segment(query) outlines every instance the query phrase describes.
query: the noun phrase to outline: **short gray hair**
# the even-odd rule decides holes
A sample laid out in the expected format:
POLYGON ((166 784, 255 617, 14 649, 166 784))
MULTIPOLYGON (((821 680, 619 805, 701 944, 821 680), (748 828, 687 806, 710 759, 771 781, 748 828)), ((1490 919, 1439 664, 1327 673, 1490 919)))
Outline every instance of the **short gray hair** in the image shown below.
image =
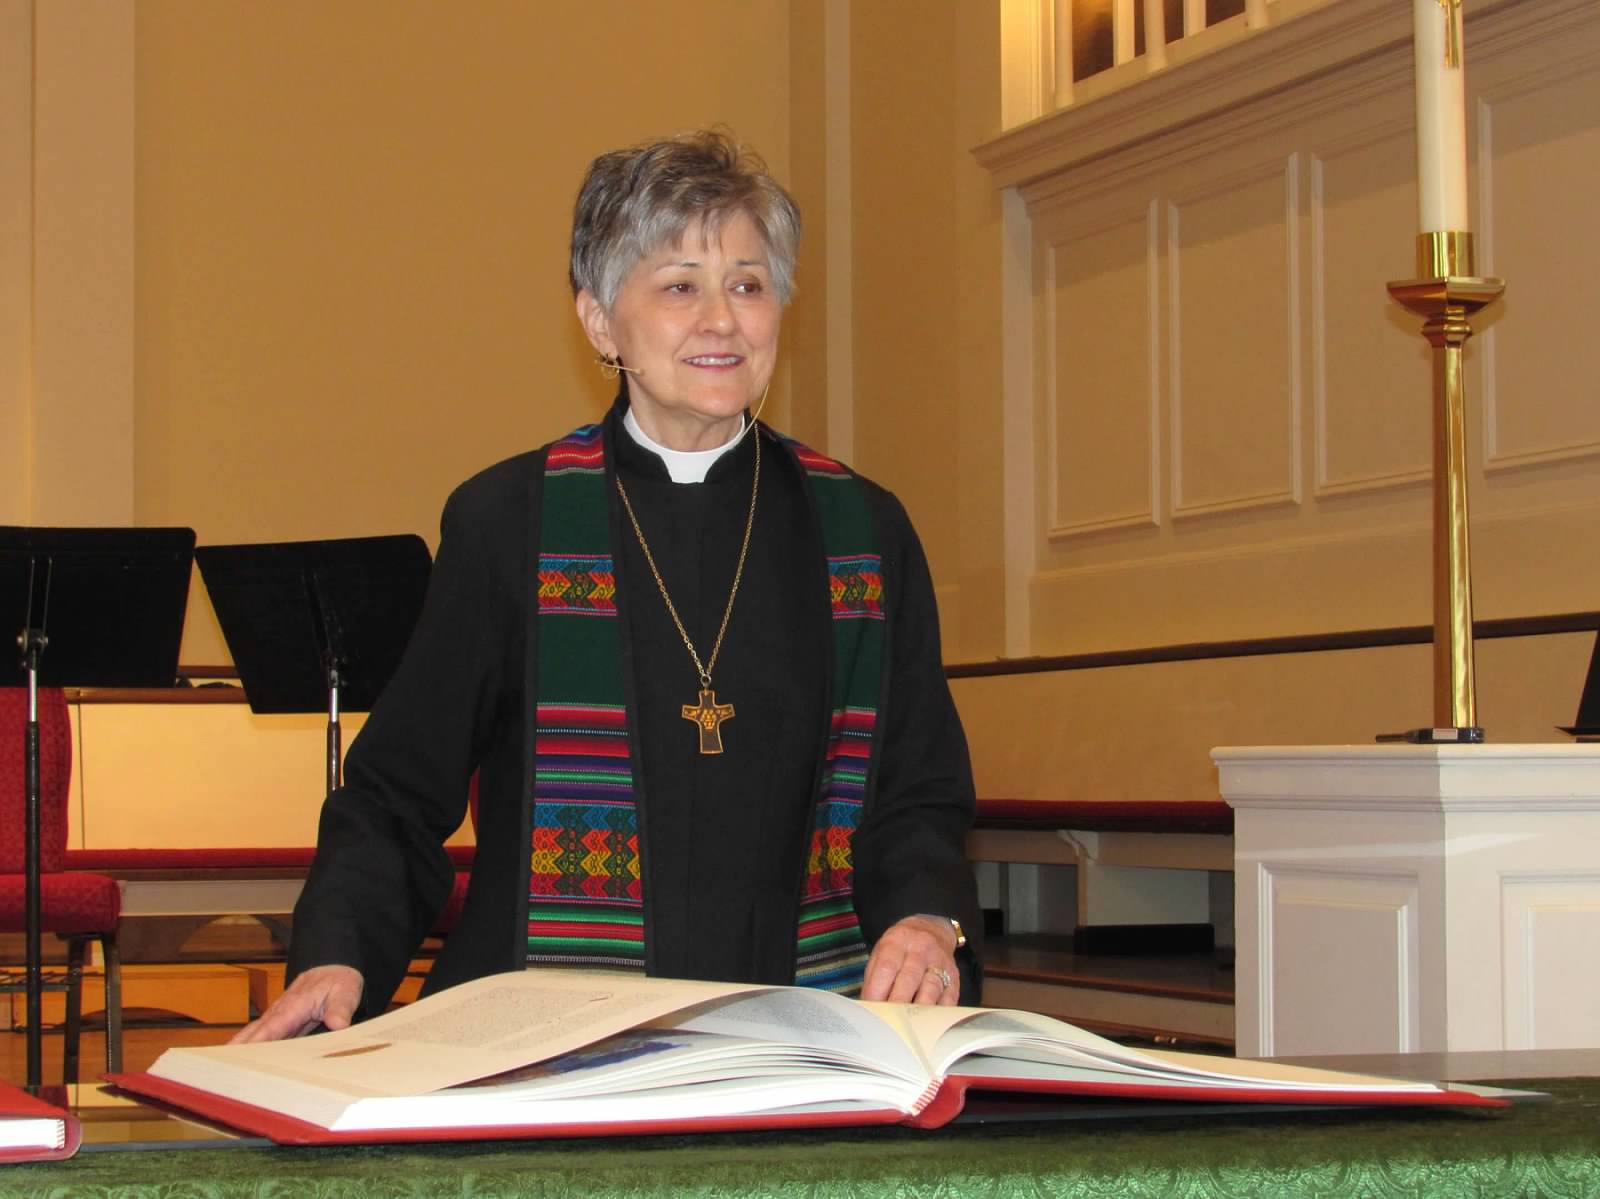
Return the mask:
POLYGON ((700 218, 704 234, 713 238, 728 217, 741 213, 751 218, 766 246, 774 290, 780 302, 786 304, 793 291, 794 267, 800 232, 800 211, 788 193, 767 171, 764 160, 722 131, 713 128, 608 153, 593 160, 575 203, 571 245, 570 280, 574 294, 586 289, 609 311, 627 275, 643 257, 679 242, 690 223, 700 218))

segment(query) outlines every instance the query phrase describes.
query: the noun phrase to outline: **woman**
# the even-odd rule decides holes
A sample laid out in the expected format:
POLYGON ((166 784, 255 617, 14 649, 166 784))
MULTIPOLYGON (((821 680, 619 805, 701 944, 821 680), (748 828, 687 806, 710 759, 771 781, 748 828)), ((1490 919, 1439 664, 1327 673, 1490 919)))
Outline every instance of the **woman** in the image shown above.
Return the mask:
POLYGON ((238 1040, 275 1039, 382 1011, 449 892, 453 870, 440 844, 461 822, 470 774, 479 771, 478 849, 463 913, 428 978, 429 991, 482 974, 544 963, 640 969, 664 976, 820 985, 896 1001, 955 1004, 980 914, 962 843, 975 803, 965 742, 942 672, 932 588, 923 554, 903 510, 888 492, 754 422, 774 369, 782 311, 791 291, 800 215, 760 162, 717 133, 701 133, 606 155, 593 162, 576 204, 570 269, 578 317, 604 371, 625 381, 606 421, 479 473, 449 498, 427 603, 404 660, 351 748, 344 786, 325 803, 316 859, 295 914, 288 989, 238 1040))

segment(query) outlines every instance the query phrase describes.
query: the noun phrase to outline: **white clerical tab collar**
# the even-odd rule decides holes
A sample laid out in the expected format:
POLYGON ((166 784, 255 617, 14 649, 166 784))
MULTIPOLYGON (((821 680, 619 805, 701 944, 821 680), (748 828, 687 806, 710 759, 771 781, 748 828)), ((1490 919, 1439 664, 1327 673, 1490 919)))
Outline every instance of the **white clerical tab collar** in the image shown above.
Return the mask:
POLYGON ((637 444, 659 456, 663 461, 673 482, 678 483, 702 483, 716 461, 738 443, 743 433, 743 428, 722 446, 702 451, 679 451, 659 445, 642 430, 630 406, 624 417, 624 427, 637 444))

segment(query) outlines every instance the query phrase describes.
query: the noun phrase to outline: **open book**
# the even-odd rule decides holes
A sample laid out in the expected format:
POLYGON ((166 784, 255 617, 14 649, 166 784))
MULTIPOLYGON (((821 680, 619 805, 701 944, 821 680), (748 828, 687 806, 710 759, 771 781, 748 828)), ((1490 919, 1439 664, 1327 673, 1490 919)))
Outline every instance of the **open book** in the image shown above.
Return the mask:
POLYGON ((890 1123, 937 1127, 958 1114, 967 1088, 1123 1097, 1252 1102, 1484 1104, 1495 1100, 1438 1086, 1190 1054, 1133 1050, 1049 1017, 1019 1011, 865 1003, 814 989, 654 979, 626 975, 540 969, 481 978, 346 1030, 279 1043, 168 1049, 145 1075, 112 1076, 117 1085, 281 1141, 388 1140, 609 1133, 767 1126, 890 1123))
POLYGON ((79 1148, 81 1129, 77 1119, 65 1111, 14 1086, 0 1081, 0 1162, 69 1158, 79 1148))

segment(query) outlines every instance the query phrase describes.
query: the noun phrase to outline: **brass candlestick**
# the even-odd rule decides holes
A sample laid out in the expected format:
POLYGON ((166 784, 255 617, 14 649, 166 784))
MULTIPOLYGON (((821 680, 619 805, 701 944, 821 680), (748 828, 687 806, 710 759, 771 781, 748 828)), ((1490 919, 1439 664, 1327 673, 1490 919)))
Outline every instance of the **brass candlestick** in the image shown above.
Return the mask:
POLYGON ((1388 283, 1389 292, 1405 309, 1426 318, 1422 334, 1434 348, 1433 379, 1434 411, 1434 502, 1433 525, 1434 571, 1434 723, 1438 731, 1430 740, 1481 740, 1476 718, 1466 454, 1464 348, 1472 333, 1470 316, 1503 294, 1503 280, 1476 277, 1473 234, 1454 231, 1421 234, 1416 242, 1419 278, 1388 283))

